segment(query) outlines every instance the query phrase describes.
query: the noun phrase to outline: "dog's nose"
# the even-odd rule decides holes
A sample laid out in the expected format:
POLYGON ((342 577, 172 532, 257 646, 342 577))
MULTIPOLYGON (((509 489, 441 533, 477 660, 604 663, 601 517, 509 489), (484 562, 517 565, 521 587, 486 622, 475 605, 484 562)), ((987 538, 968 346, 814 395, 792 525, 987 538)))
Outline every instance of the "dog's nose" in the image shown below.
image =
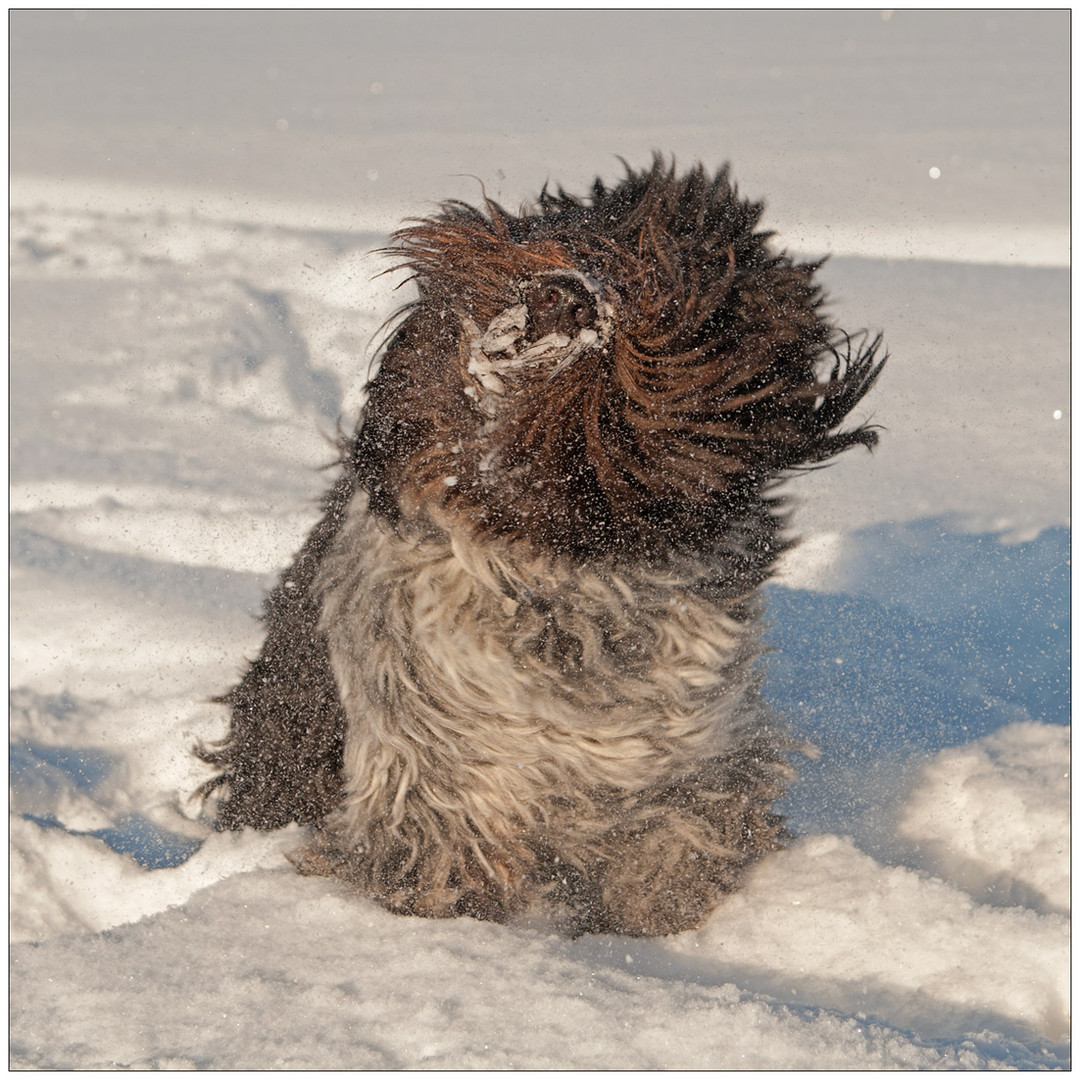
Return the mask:
POLYGON ((548 275, 529 284, 523 289, 523 299, 528 312, 527 334, 530 341, 536 341, 553 333, 565 334, 573 340, 582 329, 596 329, 599 322, 597 298, 584 281, 572 276, 548 275))

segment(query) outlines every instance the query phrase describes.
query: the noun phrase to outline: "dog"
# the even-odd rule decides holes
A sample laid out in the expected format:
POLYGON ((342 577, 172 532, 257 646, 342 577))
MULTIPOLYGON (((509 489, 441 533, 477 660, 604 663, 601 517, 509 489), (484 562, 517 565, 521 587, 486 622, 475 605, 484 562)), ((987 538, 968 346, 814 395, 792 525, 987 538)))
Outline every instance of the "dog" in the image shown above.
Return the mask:
POLYGON ((713 175, 699 165, 684 173, 658 156, 611 187, 597 179, 584 199, 544 187, 535 206, 514 215, 485 197, 480 209, 457 201, 395 233, 388 253, 412 273, 419 297, 401 312, 371 380, 361 424, 342 445, 340 475, 325 498, 322 517, 266 602, 263 650, 223 701, 233 717, 227 739, 200 752, 220 772, 203 790, 216 793, 216 827, 273 829, 294 821, 314 826, 309 843, 291 857, 302 873, 334 875, 395 913, 505 921, 546 911, 574 934, 667 935, 700 925, 758 858, 784 844, 785 828, 772 806, 789 781, 792 739, 761 697, 762 587, 790 542, 780 481, 854 446, 874 447, 875 429, 841 425, 882 371, 881 337, 844 335, 824 316, 815 263, 794 263, 758 227, 763 205, 741 198, 725 167, 713 175))

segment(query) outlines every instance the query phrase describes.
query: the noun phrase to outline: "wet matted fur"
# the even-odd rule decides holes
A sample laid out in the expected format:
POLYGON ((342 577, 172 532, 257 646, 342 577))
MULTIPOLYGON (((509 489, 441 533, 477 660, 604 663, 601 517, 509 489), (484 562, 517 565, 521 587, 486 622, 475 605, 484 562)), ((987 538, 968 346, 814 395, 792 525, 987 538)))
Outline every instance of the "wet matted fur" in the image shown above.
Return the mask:
POLYGON ((597 179, 587 199, 544 190, 533 209, 514 216, 487 200, 481 210, 457 202, 397 233, 389 253, 413 271, 418 292, 383 352, 360 426, 347 445, 321 521, 266 602, 266 645, 224 700, 232 709, 231 733, 203 758, 219 767, 218 826, 272 828, 294 820, 316 826, 310 843, 293 857, 301 871, 338 875, 395 912, 504 920, 533 909, 561 911, 572 932, 671 933, 698 925, 759 857, 782 843, 782 822, 770 809, 788 777, 785 730, 760 698, 761 587, 787 544, 777 485, 787 474, 877 438, 870 428, 839 428, 882 369, 878 339, 854 343, 824 317, 814 270, 770 249, 769 234, 756 230, 762 206, 740 198, 725 169, 712 177, 699 166, 682 175, 660 158, 610 188, 597 179))

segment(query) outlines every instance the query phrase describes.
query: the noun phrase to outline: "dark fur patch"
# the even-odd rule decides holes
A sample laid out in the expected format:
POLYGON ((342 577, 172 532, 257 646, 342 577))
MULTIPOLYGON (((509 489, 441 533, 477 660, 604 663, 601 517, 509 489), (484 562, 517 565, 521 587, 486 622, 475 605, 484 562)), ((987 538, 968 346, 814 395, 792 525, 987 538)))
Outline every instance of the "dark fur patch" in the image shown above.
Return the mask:
POLYGON ((218 806, 216 824, 219 829, 255 828, 272 829, 297 821, 303 824, 317 823, 338 804, 341 794, 341 766, 346 720, 330 665, 325 638, 318 630, 319 607, 312 590, 313 579, 343 516, 356 481, 348 474, 337 482, 326 497, 324 517, 308 538, 296 559, 266 600, 264 615, 268 633, 259 657, 249 665, 241 682, 218 701, 231 709, 232 723, 227 741, 215 748, 200 747, 199 757, 223 771, 201 790, 204 797, 227 784, 228 795, 218 806))
POLYGON ((825 460, 853 444, 874 445, 877 433, 865 427, 843 432, 835 429, 877 378, 880 338, 856 348, 820 314, 821 292, 811 278, 818 264, 798 264, 769 250, 767 233, 754 231, 763 207, 739 198, 724 169, 711 179, 700 166, 681 178, 658 159, 648 172, 632 173, 614 190, 597 181, 590 200, 544 193, 539 213, 515 217, 488 202, 487 213, 450 203, 439 218, 401 230, 391 251, 415 270, 420 299, 384 355, 353 459, 377 510, 393 515, 422 502, 439 502, 480 533, 538 543, 582 557, 645 552, 676 545, 696 548, 757 500, 768 483, 787 470, 825 460), (533 274, 579 269, 605 284, 615 308, 616 335, 612 348, 591 353, 551 386, 540 377, 522 389, 496 433, 474 431, 473 408, 461 380, 446 379, 446 359, 462 348, 451 313, 467 312, 481 327, 514 300, 514 285, 533 274), (495 491, 482 484, 479 469, 494 447, 508 474, 495 491), (442 483, 449 474, 459 478, 451 489, 442 483))

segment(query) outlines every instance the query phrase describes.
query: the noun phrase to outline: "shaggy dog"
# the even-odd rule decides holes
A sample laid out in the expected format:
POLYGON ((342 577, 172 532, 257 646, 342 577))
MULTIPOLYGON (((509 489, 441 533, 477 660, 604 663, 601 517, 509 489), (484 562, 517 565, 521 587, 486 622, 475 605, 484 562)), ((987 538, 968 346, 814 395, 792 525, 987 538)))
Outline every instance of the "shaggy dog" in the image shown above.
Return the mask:
POLYGON ((514 216, 486 199, 482 210, 457 202, 396 234, 390 252, 413 272, 418 293, 381 355, 360 427, 343 448, 342 474, 326 497, 323 516, 267 601, 263 651, 224 700, 232 709, 231 733, 202 757, 219 768, 218 827, 271 829, 295 821, 316 826, 309 846, 292 857, 304 873, 334 874, 396 913, 503 920, 527 911, 560 912, 569 931, 660 935, 698 926, 759 856, 781 846, 784 828, 770 808, 789 776, 785 730, 760 698, 761 587, 787 544, 776 486, 787 473, 876 438, 868 428, 837 429, 880 372, 879 338, 857 348, 823 316, 815 269, 770 250, 767 232, 754 231, 763 207, 740 198, 725 169, 712 177, 699 166, 681 176, 659 157, 612 188, 597 179, 587 199, 543 190, 533 211, 514 216))

